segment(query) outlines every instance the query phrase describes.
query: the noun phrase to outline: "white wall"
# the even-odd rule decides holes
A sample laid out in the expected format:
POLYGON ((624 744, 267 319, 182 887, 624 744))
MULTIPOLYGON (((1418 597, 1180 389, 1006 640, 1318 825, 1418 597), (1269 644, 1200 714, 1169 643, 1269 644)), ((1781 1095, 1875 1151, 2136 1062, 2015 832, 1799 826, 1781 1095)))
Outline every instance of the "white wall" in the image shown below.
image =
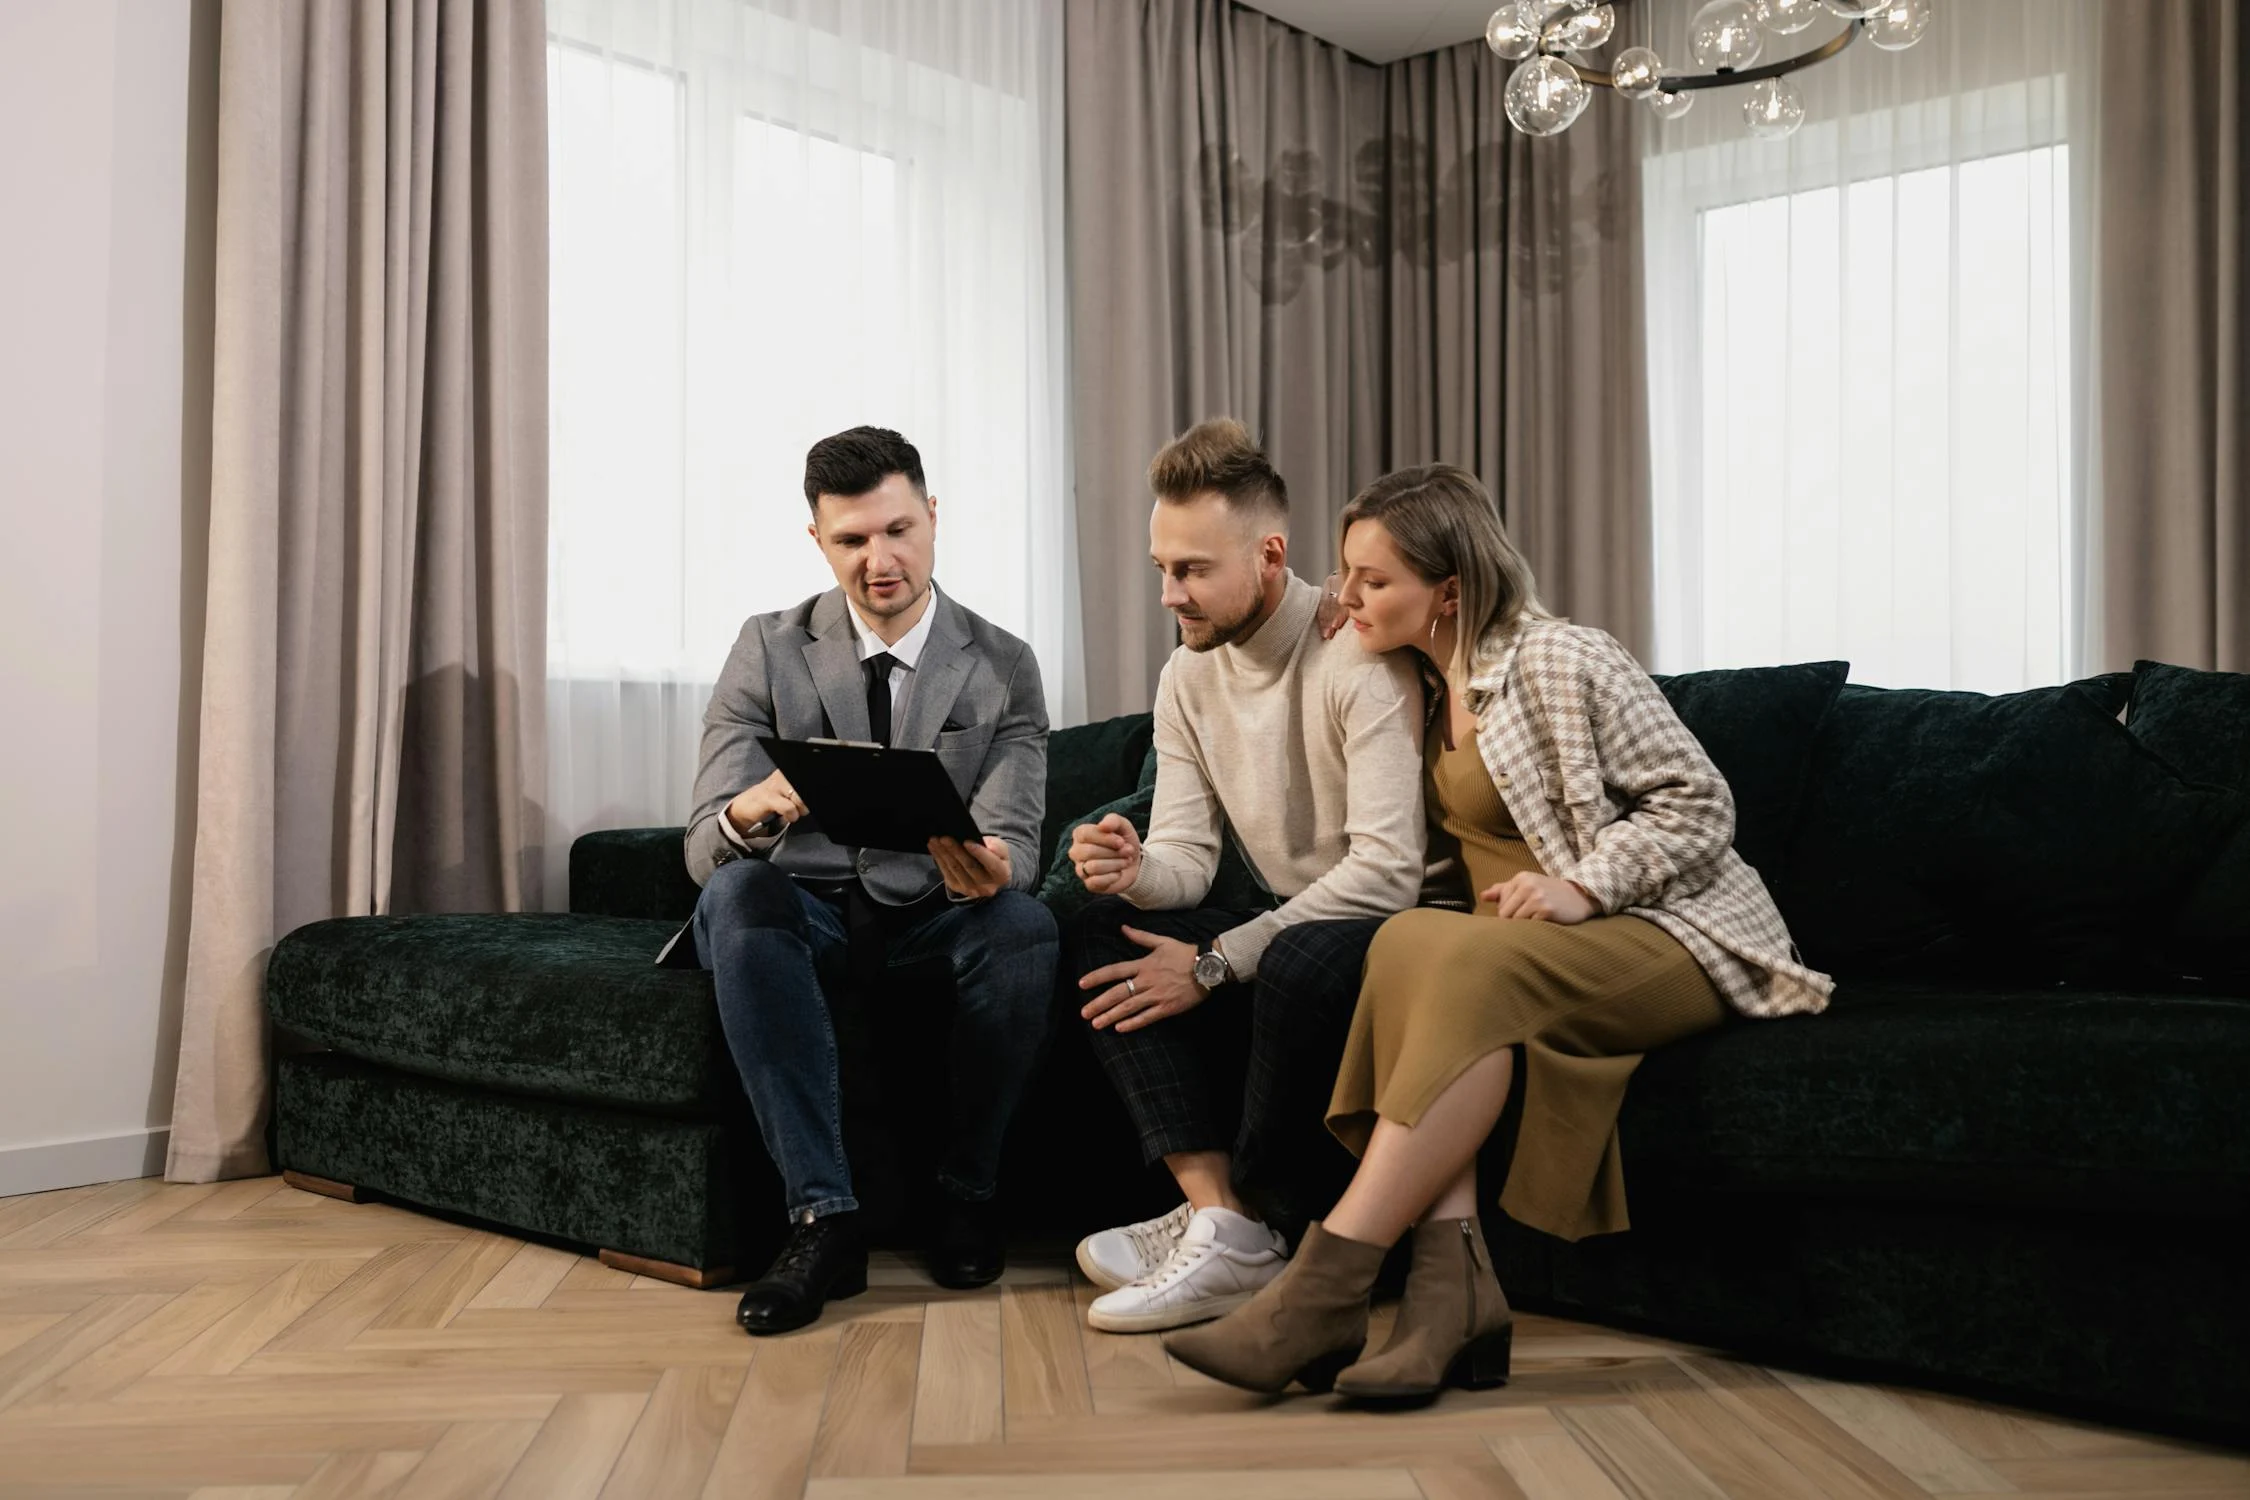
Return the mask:
POLYGON ((0 1195, 161 1171, 171 1100, 193 811, 194 686, 200 654, 202 532, 208 493, 209 234, 216 55, 215 8, 163 0, 0 0, 0 517, 0 1195))

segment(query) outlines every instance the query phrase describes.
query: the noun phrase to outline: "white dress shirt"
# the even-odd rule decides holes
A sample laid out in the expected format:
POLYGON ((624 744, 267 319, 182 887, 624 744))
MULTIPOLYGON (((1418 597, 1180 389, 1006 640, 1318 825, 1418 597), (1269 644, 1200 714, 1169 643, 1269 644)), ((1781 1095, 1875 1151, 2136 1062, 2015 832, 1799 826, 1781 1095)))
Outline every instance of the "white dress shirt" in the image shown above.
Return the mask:
POLYGON ((859 658, 863 663, 876 655, 887 652, 895 659, 889 678, 892 707, 891 721, 894 727, 901 725, 915 670, 931 632, 937 607, 937 590, 933 580, 928 592, 926 606, 916 624, 895 644, 886 644, 860 614, 855 604, 850 606, 847 614, 856 638, 859 658))

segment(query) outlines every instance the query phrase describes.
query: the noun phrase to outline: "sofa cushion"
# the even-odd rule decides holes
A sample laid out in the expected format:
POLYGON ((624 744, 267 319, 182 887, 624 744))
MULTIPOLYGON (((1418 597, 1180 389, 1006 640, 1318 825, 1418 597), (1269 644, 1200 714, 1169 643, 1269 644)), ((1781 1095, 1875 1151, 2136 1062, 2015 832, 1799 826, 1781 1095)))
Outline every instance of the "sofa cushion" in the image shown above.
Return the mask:
POLYGON ((1046 798, 1040 848, 1052 850, 1059 837, 1088 810, 1126 795, 1140 785, 1140 772, 1153 744, 1153 715, 1138 713, 1053 731, 1048 741, 1046 798))
POLYGON ((1735 849, 1772 886, 1779 884, 1790 833, 1799 813, 1815 732, 1847 679, 1849 663, 1832 661, 1772 667, 1706 671, 1655 678, 1680 719, 1695 735, 1727 781, 1736 805, 1735 849))
MULTIPOLYGON (((2250 674, 2204 671, 2145 661, 2137 663, 2126 724, 2130 732, 2192 778, 2231 788, 2241 797, 2250 798, 2250 674)), ((2244 820, 2183 900, 2176 922, 2160 937, 2156 957, 2166 973, 2197 979, 2234 994, 2250 993, 2250 819, 2244 820)))
POLYGON ((2105 716, 2116 719, 2127 712, 2135 686, 2136 676, 2133 671, 2099 674, 2070 684, 2080 695, 2098 705, 2105 716))
POLYGON ((1808 963, 1844 976, 1979 977, 2021 984, 2110 982, 2145 977, 2148 913, 2169 910, 2203 872, 2239 819, 2233 794, 2186 780, 2113 717, 2105 687, 2097 682, 2002 695, 1846 686, 1817 734, 1805 801, 1777 897, 1808 963))
POLYGON ((2194 1215, 2243 1214, 2250 1207, 2250 1001, 2221 996, 2009 989, 1938 984, 1846 982, 1820 1017, 1737 1022, 1650 1054, 1636 1071, 1619 1127, 1628 1183, 1645 1174, 1722 1189, 2072 1205, 2082 1210, 2125 1211, 2138 1206, 2194 1215))
POLYGON ((2203 983, 2223 993, 2250 996, 2250 819, 2240 823, 2180 906, 2176 921, 2159 936, 2152 951, 2152 961, 2166 976, 2203 983))
POLYGON ((2143 660, 2135 668, 2126 720, 2128 730, 2191 779, 2238 789, 2250 789, 2250 674, 2199 670, 2143 660))
POLYGON ((737 1092, 707 971, 656 967, 653 959, 675 927, 666 921, 555 914, 341 918, 317 922, 290 933, 275 946, 267 968, 266 1003, 274 1024, 312 1042, 412 1073, 544 1097, 658 1111, 695 1111, 737 1092))
MULTIPOLYGON (((1122 797, 1070 819, 1055 840, 1050 866, 1036 895, 1062 921, 1092 902, 1093 898, 1079 880, 1068 856, 1072 831, 1079 826, 1094 823, 1113 812, 1126 816, 1138 833, 1147 834, 1154 798, 1153 781, 1122 797)), ((1225 833, 1210 889, 1201 904, 1212 909, 1232 911, 1261 911, 1273 908, 1276 900, 1239 852, 1230 829, 1225 833)))

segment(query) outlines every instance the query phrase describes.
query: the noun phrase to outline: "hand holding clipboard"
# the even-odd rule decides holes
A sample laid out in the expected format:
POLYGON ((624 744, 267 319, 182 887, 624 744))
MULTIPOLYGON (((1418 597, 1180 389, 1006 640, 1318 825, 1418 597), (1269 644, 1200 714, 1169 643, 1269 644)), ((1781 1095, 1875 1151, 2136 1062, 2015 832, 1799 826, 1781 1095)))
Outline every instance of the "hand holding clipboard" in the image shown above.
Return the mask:
POLYGON ((759 742, 778 769, 776 774, 798 812, 777 804, 770 816, 780 820, 775 832, 808 816, 828 840, 843 847, 926 854, 937 863, 948 888, 964 898, 981 899, 1009 886, 1013 867, 1004 842, 983 835, 935 751, 900 749, 868 742, 821 739, 794 741, 762 737, 759 742))

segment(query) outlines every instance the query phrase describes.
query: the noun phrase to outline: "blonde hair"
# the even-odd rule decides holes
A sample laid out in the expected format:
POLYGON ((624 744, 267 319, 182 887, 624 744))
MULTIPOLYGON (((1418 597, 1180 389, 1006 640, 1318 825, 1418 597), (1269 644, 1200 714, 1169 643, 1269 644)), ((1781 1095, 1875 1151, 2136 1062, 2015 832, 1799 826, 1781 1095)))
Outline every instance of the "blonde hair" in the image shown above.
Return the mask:
POLYGON ((1184 503, 1207 491, 1219 493, 1231 509, 1255 515, 1286 530, 1288 496, 1281 476, 1241 422, 1225 417, 1207 420, 1188 429, 1159 451, 1149 467, 1149 485, 1160 502, 1184 503))
POLYGON ((1485 638, 1526 618, 1555 619, 1540 601, 1529 563, 1507 534, 1495 502, 1473 473, 1447 463, 1396 470, 1367 485, 1345 508, 1338 521, 1338 558, 1342 556, 1342 540, 1356 521, 1379 521, 1404 561, 1423 582, 1433 586, 1449 578, 1457 579, 1460 593, 1456 644, 1446 675, 1464 682, 1473 671, 1476 651, 1485 638))

